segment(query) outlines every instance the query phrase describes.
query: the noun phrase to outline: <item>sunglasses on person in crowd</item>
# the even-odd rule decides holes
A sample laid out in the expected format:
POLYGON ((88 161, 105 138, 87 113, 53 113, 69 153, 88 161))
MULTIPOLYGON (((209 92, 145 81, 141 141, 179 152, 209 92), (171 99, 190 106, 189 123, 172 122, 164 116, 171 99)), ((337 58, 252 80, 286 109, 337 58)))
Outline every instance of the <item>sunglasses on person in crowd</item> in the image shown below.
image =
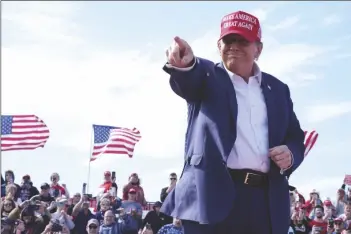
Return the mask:
POLYGON ((177 180, 177 178, 170 178, 170 180, 177 180))
POLYGON ((89 229, 97 229, 97 226, 95 225, 89 225, 89 229))

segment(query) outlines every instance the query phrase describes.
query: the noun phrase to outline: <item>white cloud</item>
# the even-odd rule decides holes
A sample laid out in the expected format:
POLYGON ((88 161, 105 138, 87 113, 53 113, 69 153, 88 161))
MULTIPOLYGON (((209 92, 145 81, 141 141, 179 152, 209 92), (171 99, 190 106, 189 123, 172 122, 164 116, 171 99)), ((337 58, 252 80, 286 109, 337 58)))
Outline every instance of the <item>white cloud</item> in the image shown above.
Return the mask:
POLYGON ((301 19, 297 16, 290 16, 279 22, 275 25, 271 25, 267 28, 273 31, 286 29, 291 27, 297 24, 300 20, 301 19))
POLYGON ((326 26, 327 26, 341 22, 341 17, 339 15, 333 14, 334 15, 330 15, 324 18, 323 20, 323 24, 326 26))
POLYGON ((306 108, 307 118, 308 121, 311 122, 316 123, 325 121, 351 112, 351 102, 339 102, 341 103, 322 104, 313 106, 306 108))

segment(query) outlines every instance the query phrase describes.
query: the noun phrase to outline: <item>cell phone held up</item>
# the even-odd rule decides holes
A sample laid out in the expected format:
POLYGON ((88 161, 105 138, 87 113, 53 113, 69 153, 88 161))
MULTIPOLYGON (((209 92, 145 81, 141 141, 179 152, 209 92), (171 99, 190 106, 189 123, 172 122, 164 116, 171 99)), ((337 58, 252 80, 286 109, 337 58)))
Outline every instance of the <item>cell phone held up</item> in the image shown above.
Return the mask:
POLYGON ((334 226, 334 220, 332 219, 328 219, 328 227, 333 228, 334 226))

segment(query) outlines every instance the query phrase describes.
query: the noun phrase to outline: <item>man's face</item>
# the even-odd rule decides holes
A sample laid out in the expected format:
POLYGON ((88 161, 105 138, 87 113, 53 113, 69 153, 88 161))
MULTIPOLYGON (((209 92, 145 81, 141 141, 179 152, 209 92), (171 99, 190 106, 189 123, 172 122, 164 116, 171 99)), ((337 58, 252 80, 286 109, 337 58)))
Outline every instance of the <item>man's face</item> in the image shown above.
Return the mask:
POLYGON ((49 188, 42 188, 41 191, 41 195, 46 196, 50 195, 49 194, 49 188))
POLYGON ((156 206, 155 209, 156 212, 159 212, 160 211, 160 207, 156 206))
POLYGON ((111 175, 109 174, 105 174, 104 176, 104 180, 107 181, 111 181, 111 175))
POLYGON ((97 234, 98 232, 98 226, 96 224, 92 223, 87 227, 87 230, 88 234, 97 234))
POLYGON ((56 176, 52 176, 51 180, 55 185, 58 181, 58 177, 56 176))
POLYGON ((110 203, 106 201, 102 201, 100 205, 102 211, 105 211, 109 209, 110 207, 110 203))
POLYGON ((258 58, 263 48, 261 43, 250 42, 241 36, 234 34, 230 34, 222 38, 218 43, 218 48, 223 61, 228 69, 234 69, 242 67, 251 66, 255 59, 258 58))
POLYGON ((138 181, 138 177, 137 177, 133 175, 133 176, 130 177, 130 182, 133 183, 137 183, 138 181))
POLYGON ((80 201, 81 197, 82 196, 78 193, 74 195, 73 198, 73 203, 78 203, 80 201))
POLYGON ((173 183, 177 182, 177 177, 175 176, 170 176, 169 180, 170 180, 171 183, 173 183))
POLYGON ((106 213, 104 215, 104 223, 107 225, 109 225, 113 223, 115 218, 114 213, 113 215, 112 211, 108 210, 110 211, 106 211, 106 213))
POLYGON ((84 211, 85 210, 89 209, 90 204, 88 203, 90 202, 84 202, 82 208, 83 206, 84 211))
POLYGON ((339 221, 335 221, 334 224, 334 228, 336 232, 341 232, 343 229, 343 222, 339 221))
POLYGON ((316 208, 315 210, 315 214, 317 218, 321 218, 323 215, 323 210, 320 208, 316 208))

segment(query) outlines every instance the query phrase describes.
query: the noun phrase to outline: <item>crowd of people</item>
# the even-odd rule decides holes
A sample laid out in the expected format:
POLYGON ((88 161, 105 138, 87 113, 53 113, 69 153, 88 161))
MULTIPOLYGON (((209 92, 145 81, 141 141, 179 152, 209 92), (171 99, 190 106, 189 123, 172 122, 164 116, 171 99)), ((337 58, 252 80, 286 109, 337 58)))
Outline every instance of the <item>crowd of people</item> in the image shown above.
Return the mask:
MULTIPOLYGON (((151 203, 146 201, 144 191, 137 173, 130 174, 128 183, 123 188, 122 198, 117 197, 118 186, 115 182, 115 175, 107 170, 104 174, 104 181, 101 185, 97 197, 84 193, 85 185, 81 193, 70 194, 65 184, 59 184, 60 178, 59 173, 53 173, 50 178, 50 183, 42 183, 39 189, 34 186, 29 175, 24 175, 20 184, 15 183, 15 173, 9 169, 2 180, 1 203, 1 233, 32 234, 52 233, 75 234, 182 234, 182 226, 181 221, 168 216, 160 212, 160 207, 170 191, 174 188, 178 179, 176 173, 169 174, 169 186, 161 189, 160 201, 151 203), (147 210, 146 216, 142 213, 147 210)), ((330 198, 322 199, 318 191, 312 190, 307 201, 301 193, 294 187, 290 185, 291 215, 291 226, 288 234, 338 234, 351 233, 351 187, 347 188, 344 183, 337 192, 337 198, 334 203, 330 198)))
POLYGON ((291 218, 291 226, 289 234, 347 234, 351 234, 351 186, 347 189, 344 183, 337 191, 336 199, 334 202, 328 197, 322 200, 320 193, 315 189, 312 190, 309 195, 308 200, 305 200, 304 196, 298 192, 296 188, 290 185, 291 218))
MULTIPOLYGON (((146 202, 144 191, 140 183, 140 179, 138 174, 134 173, 130 175, 128 183, 123 188, 123 194, 120 199, 117 195, 118 187, 115 181, 115 176, 113 172, 107 171, 104 174, 104 181, 101 185, 97 196, 92 196, 92 194, 86 194, 84 184, 82 193, 78 193, 70 194, 65 184, 59 184, 60 178, 59 173, 53 173, 50 178, 50 183, 42 183, 39 188, 35 187, 31 179, 30 175, 24 175, 21 180, 20 184, 15 183, 15 175, 13 171, 7 170, 1 184, 1 234, 8 234, 12 233, 21 234, 40 234, 49 233, 74 234, 182 234, 182 228, 181 221, 160 213, 161 201, 150 203, 146 202), (147 214, 143 215, 144 210, 147 210, 147 214)), ((170 188, 162 189, 161 200, 164 200, 169 190, 173 188, 177 180, 176 174, 172 173, 170 179, 171 183, 170 188)))

